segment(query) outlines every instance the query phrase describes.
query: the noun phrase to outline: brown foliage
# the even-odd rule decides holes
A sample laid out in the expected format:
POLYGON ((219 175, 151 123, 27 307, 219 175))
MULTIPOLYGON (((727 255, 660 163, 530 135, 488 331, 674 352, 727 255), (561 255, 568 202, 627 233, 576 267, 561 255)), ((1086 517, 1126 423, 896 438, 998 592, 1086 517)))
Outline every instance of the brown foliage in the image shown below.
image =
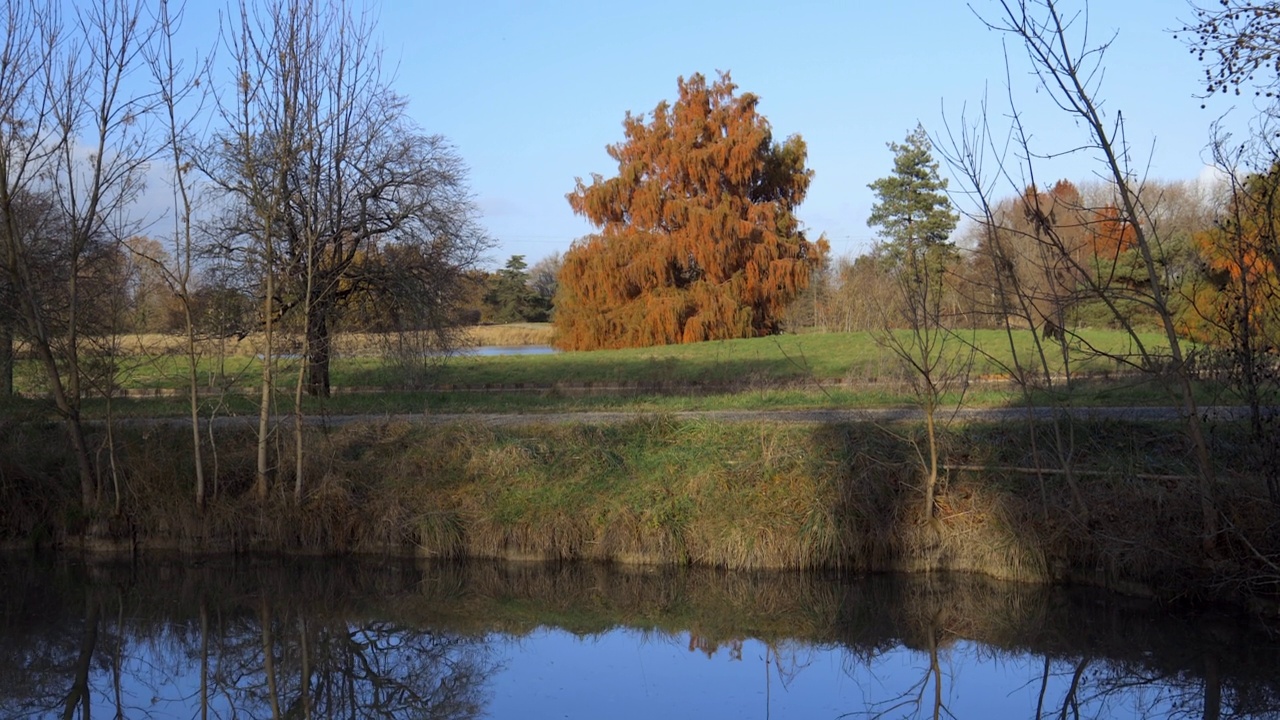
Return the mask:
POLYGON ((1136 230, 1114 203, 1087 200, 1075 184, 1061 179, 1045 192, 1030 184, 1018 197, 1007 199, 994 208, 991 231, 980 230, 974 244, 977 249, 975 267, 969 269, 968 280, 977 287, 960 289, 963 296, 976 300, 973 312, 998 317, 1002 308, 1020 307, 1020 303, 1009 303, 1009 296, 987 308, 986 297, 997 298, 996 293, 1018 295, 1026 303, 1025 316, 1015 319, 1015 326, 1053 321, 1046 329, 1062 328, 1068 312, 1077 305, 1094 299, 1098 291, 1117 283, 1129 288, 1141 282, 1135 260, 1136 230), (989 276, 989 264, 993 259, 1002 276, 998 280, 989 276))
POLYGON ((1093 253, 1098 259, 1114 262, 1122 253, 1135 248, 1136 233, 1132 225, 1123 219, 1119 210, 1114 204, 1109 204, 1095 211, 1096 220, 1091 237, 1093 253))
POLYGON ((792 210, 803 200, 812 174, 805 166, 806 148, 799 135, 774 144, 767 120, 757 112, 758 97, 748 93, 739 95, 727 72, 710 85, 700 73, 680 82, 676 104, 659 103, 647 124, 644 116, 627 115, 624 124, 625 141, 608 147, 609 155, 618 162, 618 175, 607 180, 596 174, 588 186, 581 181, 567 197, 572 208, 600 228, 598 233, 576 241, 564 258, 556 304, 557 346, 566 349, 614 348, 760 336, 779 332, 785 306, 808 285, 812 264, 825 253, 826 243, 807 241, 792 210))

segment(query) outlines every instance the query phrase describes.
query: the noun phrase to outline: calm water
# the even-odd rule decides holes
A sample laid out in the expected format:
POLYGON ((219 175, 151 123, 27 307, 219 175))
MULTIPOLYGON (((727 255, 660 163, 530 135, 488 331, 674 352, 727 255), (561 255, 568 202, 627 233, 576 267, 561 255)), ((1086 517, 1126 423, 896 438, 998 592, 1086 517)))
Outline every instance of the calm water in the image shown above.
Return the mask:
POLYGON ((997 584, 966 577, 859 578, 664 570, 622 571, 597 566, 453 565, 315 561, 210 561, 192 569, 173 562, 127 567, 9 561, 0 570, 0 717, 309 718, 808 718, 925 717, 995 718, 1280 717, 1280 648, 1263 632, 1227 616, 1175 616, 1157 612, 1142 602, 1094 593, 997 584))
POLYGON ((553 354, 557 352, 553 347, 542 345, 514 345, 512 346, 479 346, 465 350, 466 354, 481 356, 518 355, 536 355, 553 354))

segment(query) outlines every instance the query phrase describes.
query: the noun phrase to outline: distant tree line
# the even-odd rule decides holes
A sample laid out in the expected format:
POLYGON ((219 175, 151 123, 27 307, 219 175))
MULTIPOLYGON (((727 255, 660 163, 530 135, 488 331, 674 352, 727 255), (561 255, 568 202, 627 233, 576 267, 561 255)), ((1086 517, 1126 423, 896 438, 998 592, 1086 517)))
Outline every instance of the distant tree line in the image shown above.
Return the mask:
POLYGON ((460 318, 467 324, 545 323, 551 321, 554 311, 554 302, 562 260, 560 253, 553 253, 529 267, 523 255, 513 255, 507 261, 504 267, 495 271, 473 270, 468 273, 468 290, 460 318))
MULTIPOLYGON (((1110 188, 1103 183, 1059 180, 1044 189, 1029 185, 1022 194, 995 201, 991 226, 968 219, 948 236, 947 273, 942 291, 950 314, 963 326, 978 328, 1001 327, 1003 315, 993 292, 987 257, 998 246, 1008 271, 1028 293, 1034 312, 1026 327, 1117 328, 1124 320, 1150 330, 1160 321, 1148 306, 1132 298, 1119 299, 1120 316, 1110 315, 1103 300, 1084 290, 1088 282, 1103 283, 1117 290, 1139 290, 1150 282, 1142 276, 1141 259, 1134 244, 1134 228, 1120 217, 1110 188), (1042 254, 1035 231, 1049 230, 1060 237, 1065 257, 1055 258, 1042 254)), ((1169 291, 1181 330, 1199 341, 1214 335, 1209 317, 1218 305, 1218 291, 1225 288, 1220 244, 1234 204, 1226 176, 1219 182, 1147 180, 1140 188, 1141 197, 1155 210, 1151 221, 1159 225, 1163 241, 1155 258, 1162 286, 1169 291)), ((786 326, 789 331, 848 332, 874 330, 882 323, 880 310, 892 297, 889 286, 896 263, 894 246, 878 241, 860 255, 824 259, 814 270, 814 280, 787 309, 786 326)))

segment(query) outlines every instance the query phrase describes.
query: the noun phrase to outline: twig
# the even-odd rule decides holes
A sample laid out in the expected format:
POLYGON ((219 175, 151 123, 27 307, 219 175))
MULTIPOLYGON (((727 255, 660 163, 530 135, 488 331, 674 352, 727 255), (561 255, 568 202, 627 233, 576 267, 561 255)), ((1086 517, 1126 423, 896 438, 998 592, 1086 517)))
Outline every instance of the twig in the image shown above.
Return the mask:
MULTIPOLYGON (((983 472, 992 471, 1028 474, 1066 475, 1069 471, 1059 468, 1030 468, 1014 466, 984 465, 942 465, 943 469, 948 470, 983 472)), ((1196 480, 1198 476, 1192 475, 1183 475, 1148 473, 1124 473, 1117 471, 1072 469, 1070 472, 1075 475, 1095 476, 1099 477, 1106 476, 1126 475, 1140 479, 1171 481, 1187 481, 1196 480)))

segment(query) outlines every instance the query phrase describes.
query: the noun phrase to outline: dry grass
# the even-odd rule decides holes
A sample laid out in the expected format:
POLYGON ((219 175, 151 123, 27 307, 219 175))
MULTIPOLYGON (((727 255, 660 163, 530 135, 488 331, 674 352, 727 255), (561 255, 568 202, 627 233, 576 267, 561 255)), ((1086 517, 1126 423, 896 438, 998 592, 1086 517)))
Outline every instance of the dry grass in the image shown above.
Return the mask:
MULTIPOLYGON (((464 346, 498 346, 549 345, 553 331, 550 323, 515 323, 505 325, 473 326, 462 329, 460 337, 464 346)), ((125 355, 146 357, 182 354, 186 352, 186 337, 180 334, 142 333, 122 335, 117 339, 120 352, 125 355)), ((197 341, 197 352, 204 356, 223 354, 230 357, 252 357, 261 353, 265 344, 264 337, 259 333, 253 333, 241 338, 202 338, 197 341)), ((378 356, 387 343, 384 336, 368 333, 339 333, 332 338, 334 354, 344 357, 367 357, 378 356)), ((277 333, 277 352, 289 352, 302 347, 302 337, 296 334, 277 333)), ((20 357, 27 351, 20 343, 16 349, 20 357)))
POLYGON ((473 345, 483 346, 550 345, 554 327, 549 323, 513 323, 501 325, 473 326, 466 328, 466 335, 473 345))
MULTIPOLYGON (((579 559, 734 568, 842 568, 850 570, 952 570, 1022 581, 1080 580, 1122 589, 1197 595, 1277 595, 1276 579, 1252 551, 1277 558, 1277 536, 1261 482, 1224 473, 1218 500, 1233 534, 1224 540, 1224 557, 1207 569, 1198 552, 1198 503, 1193 483, 1145 481, 1124 470, 1123 459, 1142 446, 1161 458, 1176 458, 1179 439, 1163 427, 1111 423, 1083 429, 1095 467, 1116 467, 1113 474, 1088 476, 1082 491, 1093 512, 1087 524, 1078 518, 1065 483, 1048 477, 1043 496, 1034 477, 956 471, 944 483, 935 522, 921 517, 914 452, 895 435, 864 425, 805 426, 681 421, 659 416, 615 426, 564 425, 493 427, 475 425, 423 426, 402 422, 373 422, 306 431, 308 492, 301 504, 293 502, 289 430, 281 430, 276 488, 265 504, 252 500, 253 436, 247 429, 219 433, 217 495, 203 515, 193 509, 187 438, 181 428, 129 426, 120 430, 127 531, 151 541, 191 548, 275 549, 297 551, 393 551, 427 555, 560 560, 579 559)), ((83 530, 65 457, 59 466, 58 428, 23 427, 0 435, 0 506, 21 510, 0 516, 0 535, 56 538, 83 530)), ((1004 426, 959 428, 949 439, 949 454, 971 466, 1020 464, 1026 435, 1004 426)))
MULTIPOLYGON (((148 358, 186 354, 187 339, 185 335, 160 333, 123 334, 114 339, 118 352, 125 357, 148 358)), ((261 353, 265 343, 262 334, 251 334, 240 339, 234 336, 223 338, 199 338, 196 342, 196 353, 207 357, 221 354, 230 357, 252 357, 261 353)), ((282 347, 300 346, 300 339, 282 333, 278 343, 282 347)), ((20 341, 15 348, 19 356, 30 355, 30 350, 20 341)))

